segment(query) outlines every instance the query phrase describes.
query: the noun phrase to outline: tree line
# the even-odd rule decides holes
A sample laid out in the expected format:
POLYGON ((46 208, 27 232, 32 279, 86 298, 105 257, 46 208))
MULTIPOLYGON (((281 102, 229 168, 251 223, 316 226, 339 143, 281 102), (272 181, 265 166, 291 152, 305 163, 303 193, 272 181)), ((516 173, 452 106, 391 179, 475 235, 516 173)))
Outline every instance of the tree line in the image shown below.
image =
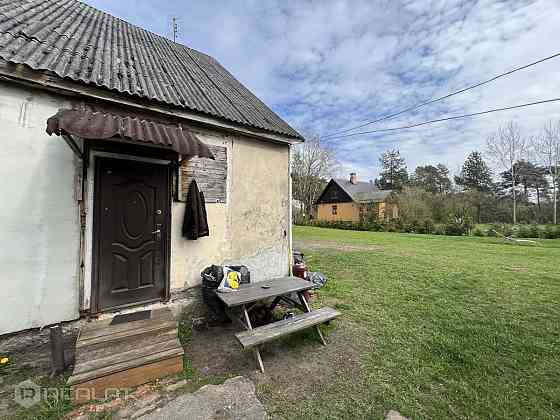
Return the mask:
MULTIPOLYGON (((455 222, 459 220, 470 220, 474 223, 557 223, 558 191, 560 180, 560 121, 549 121, 534 135, 524 135, 518 124, 510 122, 499 127, 487 137, 485 150, 473 150, 466 158, 458 174, 452 177, 449 169, 442 163, 418 166, 409 174, 405 159, 397 149, 388 150, 379 158, 381 173, 374 183, 381 189, 395 190, 400 206, 400 216, 409 222, 429 219, 436 223, 455 222), (491 166, 499 169, 495 173, 491 166)), ((318 136, 311 136, 306 142, 295 149, 292 155, 292 174, 293 196, 303 206, 301 210, 306 218, 313 214, 314 204, 328 181, 337 171, 338 165, 334 152, 323 144, 318 136)))
POLYGON ((444 223, 450 220, 470 220, 477 223, 557 223, 557 200, 560 177, 560 122, 549 121, 535 136, 525 136, 517 123, 510 122, 500 127, 487 138, 484 152, 474 150, 467 156, 458 175, 451 177, 449 169, 443 164, 417 166, 412 173, 408 172, 405 159, 397 149, 388 150, 378 159, 382 169, 375 183, 380 189, 390 189, 396 191, 400 206, 400 216, 407 221, 432 219, 435 223, 444 223), (499 170, 494 174, 489 163, 494 163, 499 170))

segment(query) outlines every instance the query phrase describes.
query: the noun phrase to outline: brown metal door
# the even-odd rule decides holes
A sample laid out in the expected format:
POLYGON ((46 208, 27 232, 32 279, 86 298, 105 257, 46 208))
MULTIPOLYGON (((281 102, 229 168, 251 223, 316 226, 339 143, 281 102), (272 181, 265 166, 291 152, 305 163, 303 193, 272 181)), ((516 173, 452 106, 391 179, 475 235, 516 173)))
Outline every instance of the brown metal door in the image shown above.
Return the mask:
POLYGON ((94 271, 93 308, 99 311, 144 302, 159 300, 165 297, 167 273, 167 226, 170 215, 170 203, 168 170, 166 166, 136 161, 102 158, 97 158, 96 163, 96 189, 94 211, 94 271))

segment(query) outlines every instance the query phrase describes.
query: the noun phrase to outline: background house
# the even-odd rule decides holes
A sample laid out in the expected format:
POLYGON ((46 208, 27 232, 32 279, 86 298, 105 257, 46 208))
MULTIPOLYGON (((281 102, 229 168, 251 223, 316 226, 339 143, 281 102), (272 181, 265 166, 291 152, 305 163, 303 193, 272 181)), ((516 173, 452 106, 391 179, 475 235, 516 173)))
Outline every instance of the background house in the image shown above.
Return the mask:
POLYGON ((0 311, 0 335, 104 312, 169 300, 200 283, 200 271, 209 264, 246 263, 254 281, 289 274, 291 247, 290 192, 290 146, 303 138, 242 85, 213 58, 121 20, 78 1, 38 1, 16 0, 3 6, 0 15, 0 121, 2 125, 0 156, 0 197, 0 277, 2 281, 2 303, 0 311), (181 233, 187 191, 194 178, 205 195, 210 235, 194 241, 185 239, 181 233))
POLYGON ((380 190, 371 182, 364 182, 358 181, 356 173, 351 173, 349 179, 344 179, 334 178, 330 180, 316 202, 317 208, 316 219, 322 221, 346 221, 357 222, 374 219, 390 219, 398 217, 398 206, 394 199, 391 190, 380 190))

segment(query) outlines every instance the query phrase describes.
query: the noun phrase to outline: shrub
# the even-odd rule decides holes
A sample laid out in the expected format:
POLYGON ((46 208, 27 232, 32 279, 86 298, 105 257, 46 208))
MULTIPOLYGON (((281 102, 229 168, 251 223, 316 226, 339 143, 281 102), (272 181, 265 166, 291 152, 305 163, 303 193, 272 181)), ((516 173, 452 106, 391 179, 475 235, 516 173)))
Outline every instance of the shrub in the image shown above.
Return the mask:
POLYGON ((381 230, 387 232, 397 232, 399 231, 397 227, 395 225, 393 221, 387 221, 381 225, 381 230))
POLYGON ((445 234, 451 236, 462 236, 469 231, 468 230, 468 229, 464 224, 456 222, 450 222, 452 223, 447 223, 445 226, 445 234))
POLYGON ((445 235, 445 226, 443 225, 436 225, 433 230, 433 234, 438 235, 445 235))
POLYGON ((490 237, 497 237, 499 236, 499 232, 493 228, 490 228, 486 233, 487 236, 490 237))
POLYGON ((514 236, 515 232, 514 228, 513 227, 508 225, 504 225, 503 227, 502 234, 506 237, 514 236))
POLYGON ((533 224, 535 225, 531 225, 529 229, 529 238, 539 238, 540 236, 540 230, 538 226, 539 225, 533 224))
POLYGON ((498 234, 503 234, 505 226, 506 225, 500 224, 496 224, 496 223, 491 225, 491 229, 495 231, 498 234))
POLYGON ((551 225, 547 225, 544 230, 545 231, 541 231, 541 237, 545 239, 556 239, 560 238, 560 230, 557 226, 556 228, 551 225))
POLYGON ((366 229, 370 231, 382 231, 384 227, 382 222, 381 222, 377 220, 372 220, 367 222, 366 223, 366 229))
POLYGON ((473 236, 479 237, 483 237, 485 236, 483 230, 479 228, 475 228, 473 231, 473 236))
POLYGON ((412 222, 403 226, 403 231, 407 233, 424 233, 422 225, 417 221, 419 220, 413 220, 412 222))
POLYGON ((423 224, 424 232, 424 233, 428 234, 433 233, 435 229, 435 225, 432 219, 426 219, 423 224))
POLYGON ((521 238, 531 238, 531 231, 529 227, 525 225, 521 225, 517 230, 516 235, 516 237, 521 238))

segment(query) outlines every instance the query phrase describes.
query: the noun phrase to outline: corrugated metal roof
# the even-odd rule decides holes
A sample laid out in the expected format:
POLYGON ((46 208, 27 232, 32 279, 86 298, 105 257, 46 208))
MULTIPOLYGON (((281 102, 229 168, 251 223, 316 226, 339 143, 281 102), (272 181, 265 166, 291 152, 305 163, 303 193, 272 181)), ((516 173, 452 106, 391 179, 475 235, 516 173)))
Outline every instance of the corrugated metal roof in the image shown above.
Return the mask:
POLYGON ((112 90, 204 113, 238 123, 297 138, 301 136, 238 81, 212 57, 176 43, 75 0, 0 0, 0 57, 10 62, 27 65, 33 69, 51 71, 60 77, 108 88, 112 90))
POLYGON ((338 178, 333 178, 333 181, 337 183, 354 201, 359 202, 384 201, 392 192, 392 190, 381 190, 376 187, 375 184, 368 182, 357 182, 353 185, 348 179, 338 178))

